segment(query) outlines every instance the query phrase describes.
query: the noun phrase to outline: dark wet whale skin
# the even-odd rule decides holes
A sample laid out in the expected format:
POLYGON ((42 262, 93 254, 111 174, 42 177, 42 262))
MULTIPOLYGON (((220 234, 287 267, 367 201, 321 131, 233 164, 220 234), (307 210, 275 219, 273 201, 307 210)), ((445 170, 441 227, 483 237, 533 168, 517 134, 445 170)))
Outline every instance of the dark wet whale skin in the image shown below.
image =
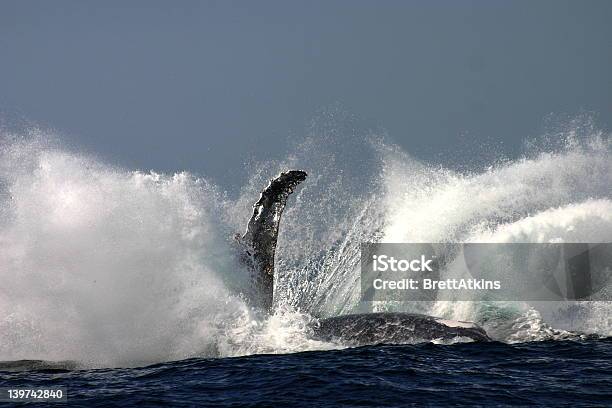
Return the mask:
POLYGON ((281 217, 289 195, 293 192, 296 186, 306 178, 306 172, 299 170, 292 170, 281 174, 274 179, 270 183, 262 192, 259 199, 253 206, 253 214, 248 224, 246 232, 240 240, 246 248, 247 260, 253 271, 254 282, 259 296, 258 302, 267 313, 272 312, 273 296, 274 266, 274 260, 281 217))
POLYGON ((453 327, 443 324, 444 320, 425 315, 395 312, 385 312, 383 313, 375 313, 344 315, 320 320, 311 326, 316 339, 327 341, 339 341, 346 345, 357 346, 385 343, 390 344, 416 343, 421 341, 442 340, 451 340, 462 337, 477 341, 492 341, 483 329, 474 324, 465 322, 454 322, 462 325, 453 327))
MULTIPOLYGON (((418 314, 391 312, 379 313, 357 314, 339 316, 320 320, 311 326, 315 338, 328 341, 340 341, 344 344, 361 345, 384 343, 393 343, 397 344, 436 340, 449 340, 459 337, 465 337, 477 341, 491 341, 483 329, 472 323, 460 322, 448 322, 444 324, 442 319, 418 314)), ((307 176, 306 172, 298 169, 280 173, 262 192, 260 198, 253 206, 253 214, 248 224, 246 233, 240 240, 245 247, 247 255, 247 261, 251 267, 258 296, 257 302, 268 315, 273 312, 274 259, 281 217, 289 196, 307 176)))

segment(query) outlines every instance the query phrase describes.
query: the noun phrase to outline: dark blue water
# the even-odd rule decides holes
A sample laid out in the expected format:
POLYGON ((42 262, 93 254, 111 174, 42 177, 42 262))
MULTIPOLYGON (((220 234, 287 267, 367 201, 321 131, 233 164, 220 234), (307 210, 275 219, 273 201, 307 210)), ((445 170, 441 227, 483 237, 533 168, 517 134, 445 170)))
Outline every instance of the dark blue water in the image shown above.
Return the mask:
POLYGON ((509 345, 500 343, 441 345, 426 344, 395 346, 384 345, 332 351, 308 352, 284 355, 262 355, 234 358, 210 359, 191 359, 139 368, 80 370, 0 371, 0 386, 65 386, 68 390, 68 405, 88 407, 109 406, 127 407, 134 406, 274 406, 311 407, 344 406, 469 405, 612 406, 612 339, 579 342, 567 341, 538 342, 509 345))

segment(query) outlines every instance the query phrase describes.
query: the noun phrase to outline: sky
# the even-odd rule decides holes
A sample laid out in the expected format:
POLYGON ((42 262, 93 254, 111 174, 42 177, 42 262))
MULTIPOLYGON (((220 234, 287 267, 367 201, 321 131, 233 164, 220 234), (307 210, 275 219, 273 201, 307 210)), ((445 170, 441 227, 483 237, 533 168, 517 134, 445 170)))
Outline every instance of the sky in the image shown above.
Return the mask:
POLYGON ((246 175, 248 160, 283 159, 292 140, 302 138, 310 121, 329 106, 340 106, 369 126, 384 129, 391 139, 409 153, 424 160, 435 160, 444 152, 459 151, 466 146, 493 145, 508 155, 516 154, 524 138, 540 135, 547 123, 585 113, 594 115, 602 128, 609 129, 612 122, 612 1, 510 1, 306 0, 260 1, 162 1, 0 0, 0 125, 7 128, 23 122, 52 129, 71 145, 97 154, 109 162, 130 168, 169 172, 183 169, 206 176, 225 186, 240 183, 246 175))

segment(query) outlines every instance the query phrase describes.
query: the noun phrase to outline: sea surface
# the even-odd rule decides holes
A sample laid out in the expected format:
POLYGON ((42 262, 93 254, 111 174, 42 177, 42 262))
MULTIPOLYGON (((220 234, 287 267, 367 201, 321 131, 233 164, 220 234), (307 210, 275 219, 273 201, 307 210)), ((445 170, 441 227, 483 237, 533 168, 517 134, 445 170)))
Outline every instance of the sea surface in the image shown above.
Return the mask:
POLYGON ((228 358, 196 358, 136 368, 77 370, 41 368, 36 370, 0 371, 0 387, 67 387, 68 406, 96 407, 169 406, 212 406, 216 407, 259 406, 325 407, 346 406, 475 406, 484 405, 507 406, 612 406, 612 338, 586 341, 544 341, 511 345, 497 342, 438 345, 427 343, 412 345, 382 345, 326 351, 315 351, 278 355, 256 355, 228 358))
MULTIPOLYGON (((475 293, 471 300, 439 299, 424 302, 362 301, 360 279, 360 247, 362 242, 463 243, 612 243, 612 138, 588 119, 574 121, 526 142, 521 154, 509 159, 502 150, 489 163, 477 151, 451 152, 457 163, 423 162, 397 146, 384 134, 365 129, 334 110, 322 115, 283 157, 248 164, 245 183, 229 186, 188 170, 174 174, 123 168, 62 142, 61 137, 35 128, 12 134, 0 131, 0 288, 0 363, 0 387, 66 387, 71 406, 330 406, 473 405, 612 406, 612 302, 607 294, 596 301, 558 302, 493 301, 484 293, 475 293), (416 313, 479 324, 495 342, 484 344, 415 344, 354 348, 313 338, 310 328, 314 320, 348 314, 386 311, 416 313), (303 169, 309 176, 290 197, 283 214, 275 257, 274 314, 262 314, 255 305, 262 301, 235 235, 243 233, 261 192, 271 178, 288 169, 303 169)), ((491 265, 513 265, 503 276, 520 284, 529 273, 523 254, 513 258, 499 257, 491 265)), ((441 275, 445 279, 461 276, 461 263, 450 260, 441 275)), ((500 268, 493 268, 483 278, 496 280, 500 268)), ((600 293, 612 294, 612 279, 608 280, 600 293)))

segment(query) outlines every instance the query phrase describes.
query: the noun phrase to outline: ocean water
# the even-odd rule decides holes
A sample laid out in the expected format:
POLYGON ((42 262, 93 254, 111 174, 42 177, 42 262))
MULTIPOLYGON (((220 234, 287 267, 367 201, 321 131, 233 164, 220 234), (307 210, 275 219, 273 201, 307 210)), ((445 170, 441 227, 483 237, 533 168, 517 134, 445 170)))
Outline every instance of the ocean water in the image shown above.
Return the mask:
POLYGON ((97 407, 166 406, 213 406, 217 407, 258 406, 334 407, 339 406, 483 406, 565 406, 578 407, 609 406, 612 402, 612 338, 594 341, 545 341, 510 345, 502 343, 438 345, 430 344, 406 345, 383 345, 328 351, 316 351, 276 355, 257 355, 229 358, 195 358, 137 368, 100 369, 71 371, 55 368, 8 372, 0 372, 0 380, 7 386, 51 387, 61 385, 67 388, 69 406, 97 407))
POLYGON ((502 159, 460 170, 417 160, 381 135, 357 131, 348 119, 330 115, 319 120, 283 159, 249 164, 249 180, 227 191, 204 176, 187 173, 167 174, 121 168, 62 144, 61 137, 35 130, 18 133, 2 132, 0 147, 0 281, 0 360, 5 370, 24 360, 62 363, 73 372, 36 371, 32 363, 17 364, 22 370, 1 373, 1 385, 56 383, 68 386, 71 400, 91 406, 94 394, 123 406, 139 401, 221 405, 239 402, 298 401, 305 405, 330 402, 349 405, 461 402, 469 404, 491 402, 524 404, 586 403, 606 405, 604 385, 609 383, 612 302, 490 302, 486 300, 413 302, 360 302, 359 245, 363 242, 612 242, 612 165, 610 137, 587 120, 578 120, 526 144, 521 158, 502 159), (489 344, 415 344, 347 349, 345 344, 313 340, 308 324, 316 319, 343 314, 376 311, 405 311, 479 323, 496 342, 489 344), (310 175, 290 199, 282 221, 276 260, 275 313, 267 317, 250 306, 255 295, 233 234, 243 232, 260 190, 276 173, 291 168, 303 168, 310 175))

